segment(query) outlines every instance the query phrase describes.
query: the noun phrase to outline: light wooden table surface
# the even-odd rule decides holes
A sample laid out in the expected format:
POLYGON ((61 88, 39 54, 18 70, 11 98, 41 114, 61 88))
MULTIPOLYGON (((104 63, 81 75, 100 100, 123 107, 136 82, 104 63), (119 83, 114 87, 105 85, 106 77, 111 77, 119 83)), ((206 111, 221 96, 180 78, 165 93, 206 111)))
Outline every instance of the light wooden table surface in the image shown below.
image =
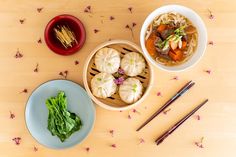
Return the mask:
POLYGON ((235 97, 236 89, 236 53, 236 19, 236 2, 227 0, 210 0, 206 1, 198 0, 179 0, 172 1, 168 0, 164 2, 160 0, 115 0, 111 1, 81 0, 59 0, 55 1, 41 0, 2 0, 0 7, 0 112, 0 157, 50 157, 55 156, 59 157, 98 156, 111 156, 116 157, 121 156, 138 157, 145 156, 149 157, 156 156, 163 156, 168 157, 179 156, 184 157, 235 156, 236 152, 236 101, 235 97), (137 109, 140 114, 131 111, 119 112, 109 111, 96 106, 97 115, 94 129, 85 141, 75 147, 64 150, 52 150, 44 147, 32 138, 26 127, 24 117, 25 104, 32 91, 40 84, 48 80, 61 78, 58 73, 65 70, 69 71, 68 79, 83 85, 82 80, 82 71, 85 58, 95 46, 109 39, 127 39, 139 44, 139 34, 141 26, 146 16, 152 11, 162 5, 175 3, 184 5, 193 9, 201 16, 207 26, 209 41, 213 41, 214 45, 208 45, 205 55, 201 61, 193 68, 187 71, 179 73, 168 73, 155 68, 155 82, 148 98, 137 109), (87 30, 87 39, 85 45, 76 55, 65 57, 54 54, 46 46, 44 40, 44 29, 49 20, 55 16, 64 13, 72 14, 81 19, 87 30), (166 115, 162 114, 137 134, 135 130, 147 117, 157 109, 184 84, 189 80, 193 80, 197 83, 191 90, 172 105, 170 110, 166 115), (170 136, 159 146, 155 146, 154 139, 188 112, 205 98, 209 98, 209 103, 196 113, 202 118, 197 120, 196 115, 192 117, 170 136), (134 40, 125 26, 134 22, 138 24, 134 29, 134 40), (204 137, 202 150, 193 143, 199 140, 204 137), (11 138, 22 137, 20 145, 15 145, 11 138), (91 4, 92 14, 84 13, 84 8, 91 4), (17 48, 23 54, 22 58, 15 59, 17 48), (214 19, 209 19, 208 8, 213 12, 214 19), (38 62, 40 70, 35 74, 34 69, 38 62), (109 134, 109 130, 114 130, 114 138, 109 134), (15 118, 10 118, 10 111, 15 114, 15 118), (129 13, 128 7, 133 7, 133 13, 129 13), (23 89, 27 89, 29 93, 20 93, 23 89), (19 19, 24 19, 24 24, 19 23, 19 19), (114 16, 115 20, 109 20, 110 16, 114 16), (116 148, 112 148, 110 144, 116 144, 116 148), (78 65, 74 64, 75 60, 80 61, 78 65), (40 14, 36 9, 42 7, 40 14), (94 33, 94 29, 98 29, 99 33, 94 33), (204 71, 211 70, 211 75, 204 71), (171 79, 178 75, 178 80, 171 79), (146 141, 140 144, 141 138, 146 141), (90 148, 89 152, 85 151, 88 146, 90 148), (157 92, 161 92, 161 96, 157 96, 157 92), (34 152, 34 146, 39 150, 34 152), (42 43, 37 42, 41 37, 42 43))

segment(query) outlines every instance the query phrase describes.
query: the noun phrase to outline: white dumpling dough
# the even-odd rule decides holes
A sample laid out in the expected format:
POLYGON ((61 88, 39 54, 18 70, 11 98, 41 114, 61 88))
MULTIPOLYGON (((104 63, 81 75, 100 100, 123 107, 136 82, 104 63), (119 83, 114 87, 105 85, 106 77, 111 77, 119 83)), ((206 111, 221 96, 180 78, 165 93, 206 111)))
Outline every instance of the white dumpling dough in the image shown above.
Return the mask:
POLYGON ((97 74, 92 78, 91 83, 91 87, 93 95, 100 98, 106 98, 111 96, 116 92, 117 86, 114 82, 114 78, 115 79, 111 74, 107 73, 99 73, 97 74))
POLYGON ((95 58, 95 63, 96 67, 100 72, 104 72, 112 74, 118 71, 118 69, 120 66, 120 53, 116 50, 112 48, 108 48, 106 47, 101 49, 96 53, 95 58))
POLYGON ((132 103, 136 102, 137 100, 141 98, 143 91, 143 87, 141 83, 138 79, 134 78, 129 78, 125 80, 121 86, 120 84, 119 90, 119 94, 121 98, 124 102, 129 103, 129 104, 132 103))
POLYGON ((125 54, 122 60, 121 61, 121 67, 124 71, 126 75, 131 76, 135 76, 141 74, 142 72, 145 68, 145 61, 143 57, 140 53, 135 52, 132 52, 125 54))

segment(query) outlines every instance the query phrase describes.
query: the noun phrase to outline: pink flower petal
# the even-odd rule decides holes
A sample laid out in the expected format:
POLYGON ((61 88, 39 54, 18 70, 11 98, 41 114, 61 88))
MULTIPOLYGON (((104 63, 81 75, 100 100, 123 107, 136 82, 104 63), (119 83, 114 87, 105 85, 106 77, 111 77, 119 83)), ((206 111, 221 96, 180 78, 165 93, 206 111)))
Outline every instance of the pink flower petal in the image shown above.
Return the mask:
POLYGON ((10 119, 14 119, 15 118, 15 114, 10 111, 10 119))
POLYGON ((76 64, 74 65, 76 65, 80 64, 79 63, 78 59, 77 61, 76 59, 74 63, 76 64))
POLYGON ((128 8, 128 9, 131 14, 133 12, 133 8, 131 7, 128 8))
POLYGON ((212 45, 213 47, 214 43, 213 41, 212 41, 208 41, 208 45, 212 45))
POLYGON ((201 148, 204 148, 203 143, 204 137, 200 137, 202 138, 198 141, 193 143, 198 147, 201 148))
POLYGON ((40 13, 43 9, 43 7, 39 8, 37 8, 38 13, 40 13))
POLYGON ((178 76, 174 76, 171 80, 179 80, 178 76))
POLYGON ((116 148, 117 147, 116 144, 111 144, 111 147, 116 148))
POLYGON ((129 119, 131 119, 131 115, 129 113, 128 118, 129 119))
POLYGON ((86 147, 85 149, 87 153, 88 152, 90 151, 90 147, 86 147))
POLYGON ((196 120, 201 120, 201 119, 200 115, 195 115, 196 120))
POLYGON ((68 73, 69 73, 68 70, 63 71, 65 72, 60 72, 59 75, 63 77, 65 78, 63 79, 67 79, 68 73))
POLYGON ((145 143, 145 140, 142 138, 139 139, 139 144, 145 143))
POLYGON ((132 112, 135 113, 141 114, 138 110, 134 109, 132 109, 132 112))
POLYGON ((84 10, 85 13, 92 13, 90 4, 89 6, 87 6, 84 10))
POLYGON ((209 15, 209 19, 213 20, 215 17, 210 9, 208 9, 209 15))
POLYGON ((163 114, 167 115, 167 114, 171 109, 170 108, 165 110, 164 109, 163 114))
POLYGON ((40 37, 37 42, 37 43, 42 44, 42 39, 40 37))
POLYGON ((204 70, 204 72, 208 73, 206 74, 211 74, 212 71, 208 69, 209 70, 204 70))
POLYGON ((157 96, 162 96, 161 92, 157 92, 157 96))
POLYGON ((23 19, 19 19, 20 24, 24 24, 25 22, 25 18, 23 19))
POLYGON ((110 19, 111 21, 115 19, 113 16, 110 16, 110 19))
POLYGON ((94 33, 97 33, 101 31, 97 29, 94 29, 94 33))
POLYGON ((128 24, 124 27, 127 28, 129 29, 130 27, 128 24))
POLYGON ((25 87, 25 89, 24 89, 19 93, 28 93, 28 91, 25 87))
POLYGON ((23 56, 22 52, 21 54, 18 48, 17 51, 14 57, 17 58, 22 58, 23 56))
POLYGON ((38 72, 38 68, 39 64, 37 63, 35 68, 34 71, 34 72, 38 72))
POLYGON ((114 136, 114 130, 109 130, 109 134, 110 133, 113 138, 114 136))
POLYGON ((15 137, 11 140, 14 141, 16 145, 20 145, 21 139, 21 137, 15 137))

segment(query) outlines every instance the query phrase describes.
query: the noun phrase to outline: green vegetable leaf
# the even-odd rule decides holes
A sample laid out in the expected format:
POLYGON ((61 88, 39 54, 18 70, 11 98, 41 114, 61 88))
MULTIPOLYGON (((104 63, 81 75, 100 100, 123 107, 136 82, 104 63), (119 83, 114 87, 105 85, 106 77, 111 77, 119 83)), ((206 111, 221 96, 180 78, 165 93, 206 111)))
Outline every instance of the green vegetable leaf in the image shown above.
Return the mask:
POLYGON ((68 138, 75 132, 81 129, 82 125, 81 119, 74 113, 71 113, 71 112, 67 110, 67 99, 65 93, 62 91, 60 91, 56 97, 52 97, 47 99, 46 101, 46 105, 49 111, 48 118, 48 129, 51 133, 54 136, 58 136, 62 143, 63 142, 68 138))
POLYGON ((135 84, 131 87, 134 87, 132 88, 133 92, 137 92, 137 84, 135 84))

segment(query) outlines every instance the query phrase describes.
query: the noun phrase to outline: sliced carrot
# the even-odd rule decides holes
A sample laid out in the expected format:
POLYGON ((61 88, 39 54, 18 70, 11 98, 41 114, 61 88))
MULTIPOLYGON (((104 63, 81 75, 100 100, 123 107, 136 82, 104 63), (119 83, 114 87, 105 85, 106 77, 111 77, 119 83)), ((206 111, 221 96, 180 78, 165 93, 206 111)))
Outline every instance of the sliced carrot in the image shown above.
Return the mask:
POLYGON ((156 31, 160 33, 166 29, 167 27, 168 26, 164 24, 160 24, 157 28, 156 31))
POLYGON ((187 45, 187 42, 186 41, 182 41, 182 45, 181 50, 185 49, 187 45))
POLYGON ((178 46, 178 45, 175 41, 171 40, 170 42, 170 46, 172 50, 175 50, 178 46))
POLYGON ((154 43, 156 39, 156 37, 155 33, 152 33, 146 41, 145 43, 147 51, 148 51, 151 56, 155 56, 156 52, 156 49, 154 43))
POLYGON ((180 49, 176 49, 173 51, 169 51, 168 55, 172 58, 170 59, 173 59, 175 61, 181 61, 183 58, 183 53, 180 49))

